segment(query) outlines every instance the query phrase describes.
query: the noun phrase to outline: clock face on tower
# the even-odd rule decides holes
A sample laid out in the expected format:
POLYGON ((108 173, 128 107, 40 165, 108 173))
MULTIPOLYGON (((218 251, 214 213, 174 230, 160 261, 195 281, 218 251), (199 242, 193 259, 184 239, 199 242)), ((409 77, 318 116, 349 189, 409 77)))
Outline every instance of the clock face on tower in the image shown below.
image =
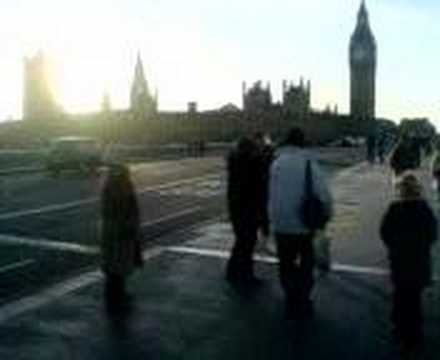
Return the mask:
POLYGON ((367 52, 365 48, 361 47, 356 47, 353 52, 353 59, 356 60, 362 60, 366 58, 367 54, 367 52))

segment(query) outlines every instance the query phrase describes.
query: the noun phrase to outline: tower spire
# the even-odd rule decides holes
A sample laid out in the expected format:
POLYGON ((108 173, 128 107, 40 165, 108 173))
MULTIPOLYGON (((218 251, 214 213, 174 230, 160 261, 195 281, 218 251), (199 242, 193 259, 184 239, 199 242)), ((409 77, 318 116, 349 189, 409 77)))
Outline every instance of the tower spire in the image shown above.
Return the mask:
POLYGON ((134 83, 137 83, 138 85, 143 84, 141 85, 147 87, 147 83, 145 77, 140 51, 138 51, 137 55, 137 59, 135 67, 135 72, 134 83))
POLYGON ((375 38, 369 24, 369 17, 365 0, 361 0, 357 16, 357 21, 355 29, 350 40, 349 51, 350 73, 350 112, 353 117, 361 119, 374 119, 375 115, 375 91, 376 71, 377 49, 375 38))
POLYGON ((156 107, 154 99, 151 95, 148 88, 148 84, 146 80, 142 61, 140 51, 138 51, 134 74, 134 77, 131 89, 130 99, 131 105, 131 110, 137 114, 143 116, 147 114, 152 113, 156 111, 156 107))
POLYGON ((365 0, 362 0, 361 3, 358 13, 358 22, 359 24, 363 24, 368 23, 368 13, 366 5, 365 0))

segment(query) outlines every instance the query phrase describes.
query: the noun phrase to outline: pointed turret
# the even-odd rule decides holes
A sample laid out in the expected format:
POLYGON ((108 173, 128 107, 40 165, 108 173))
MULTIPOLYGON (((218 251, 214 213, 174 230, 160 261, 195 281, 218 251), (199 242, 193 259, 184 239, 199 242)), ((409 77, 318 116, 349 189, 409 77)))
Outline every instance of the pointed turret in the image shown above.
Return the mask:
POLYGON ((135 67, 134 78, 132 85, 131 94, 131 102, 132 106, 136 102, 138 97, 148 93, 148 86, 146 81, 142 62, 141 58, 140 53, 138 53, 135 67))
POLYGON ((358 13, 358 22, 363 23, 368 22, 368 12, 366 7, 365 2, 366 1, 362 0, 358 13))
POLYGON ((137 115, 142 116, 142 117, 150 114, 156 111, 155 101, 149 91, 148 85, 146 80, 142 61, 140 53, 138 51, 134 74, 134 79, 132 85, 130 97, 131 110, 137 115))

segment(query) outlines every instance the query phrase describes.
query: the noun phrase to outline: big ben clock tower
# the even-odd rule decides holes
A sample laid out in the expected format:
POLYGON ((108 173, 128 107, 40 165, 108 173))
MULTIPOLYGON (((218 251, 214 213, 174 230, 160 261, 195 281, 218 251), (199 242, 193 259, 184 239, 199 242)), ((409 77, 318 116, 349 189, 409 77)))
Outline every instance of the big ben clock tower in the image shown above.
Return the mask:
POLYGON ((351 37, 349 49, 350 71, 350 114, 355 118, 369 120, 374 119, 375 115, 375 83, 377 54, 376 43, 374 36, 369 25, 368 14, 364 0, 362 1, 358 14, 356 27, 351 37))

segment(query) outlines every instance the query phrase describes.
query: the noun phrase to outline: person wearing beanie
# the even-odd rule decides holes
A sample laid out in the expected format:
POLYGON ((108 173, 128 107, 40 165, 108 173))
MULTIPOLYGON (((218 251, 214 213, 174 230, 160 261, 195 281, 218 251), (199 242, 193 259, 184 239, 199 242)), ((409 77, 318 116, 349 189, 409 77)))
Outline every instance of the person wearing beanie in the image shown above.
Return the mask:
POLYGON ((393 286, 393 304, 391 317, 394 327, 394 335, 404 348, 416 348, 422 339, 422 306, 421 302, 423 290, 431 283, 431 260, 430 249, 437 236, 437 222, 433 212, 422 195, 422 187, 416 176, 410 172, 403 175, 398 187, 399 198, 391 203, 382 220, 380 231, 381 237, 387 249, 391 270, 391 279, 393 286))

